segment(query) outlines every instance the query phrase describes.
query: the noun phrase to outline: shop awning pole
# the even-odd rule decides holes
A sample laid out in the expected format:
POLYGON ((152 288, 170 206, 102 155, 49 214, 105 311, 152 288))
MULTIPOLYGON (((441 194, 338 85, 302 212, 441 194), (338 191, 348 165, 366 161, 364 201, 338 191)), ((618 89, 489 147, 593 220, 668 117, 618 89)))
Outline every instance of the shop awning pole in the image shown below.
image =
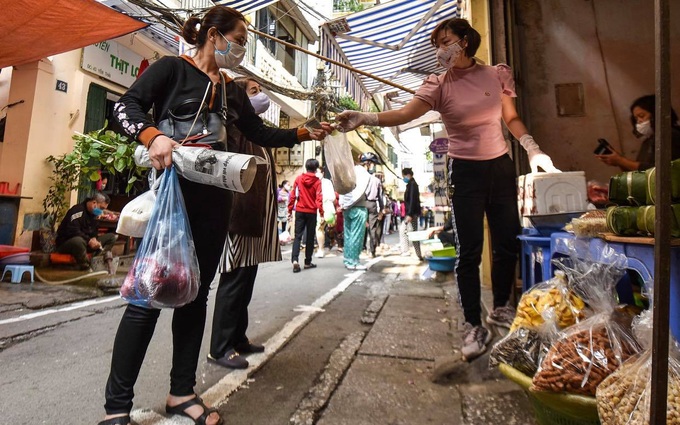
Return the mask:
POLYGON ((666 425, 669 340, 670 271, 671 265, 670 255, 671 175, 671 120, 670 91, 671 87, 670 74, 670 15, 669 0, 655 0, 654 5, 655 35, 655 150, 656 184, 655 193, 657 201, 655 211, 654 285, 653 302, 653 335, 652 352, 650 425, 666 425))
POLYGON ((307 54, 340 67, 342 67, 356 73, 363 75, 411 94, 415 94, 415 91, 411 89, 392 82, 364 71, 358 69, 346 64, 331 59, 310 51, 294 44, 286 42, 268 34, 259 31, 251 27, 248 30, 253 33, 274 41, 283 45, 289 47, 307 54))

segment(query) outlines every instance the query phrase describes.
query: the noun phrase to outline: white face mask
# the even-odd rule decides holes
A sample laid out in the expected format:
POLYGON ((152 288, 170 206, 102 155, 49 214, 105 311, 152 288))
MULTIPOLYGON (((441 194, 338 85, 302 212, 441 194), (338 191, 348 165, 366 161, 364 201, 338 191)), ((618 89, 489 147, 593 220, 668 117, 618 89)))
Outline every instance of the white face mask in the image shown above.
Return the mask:
POLYGON ((443 46, 438 48, 436 55, 438 63, 444 68, 449 69, 454 66, 454 65, 462 54, 463 50, 459 43, 464 39, 462 39, 447 46, 443 46))
POLYGON ((651 126, 651 120, 650 122, 649 120, 644 122, 636 124, 636 131, 643 137, 648 137, 653 136, 654 132, 651 126))
POLYGON ((239 45, 226 39, 222 34, 220 34, 227 42, 227 47, 224 51, 218 50, 215 44, 215 58, 218 68, 223 68, 232 69, 237 67, 242 61, 246 51, 245 47, 239 45))
POLYGON ((263 113, 269 109, 270 103, 270 98, 263 92, 259 92, 259 93, 249 98, 252 105, 255 111, 258 115, 263 113))

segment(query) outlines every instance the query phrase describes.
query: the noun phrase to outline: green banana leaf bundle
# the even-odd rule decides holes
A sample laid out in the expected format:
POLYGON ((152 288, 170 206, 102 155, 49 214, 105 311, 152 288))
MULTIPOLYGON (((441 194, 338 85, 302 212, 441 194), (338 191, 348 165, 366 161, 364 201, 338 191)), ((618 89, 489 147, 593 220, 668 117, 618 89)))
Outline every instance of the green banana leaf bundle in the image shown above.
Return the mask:
MULTIPOLYGON (((640 206, 636 216, 636 224, 639 231, 645 234, 654 235, 655 225, 655 206, 640 206)), ((671 237, 680 237, 680 204, 675 204, 671 206, 673 212, 671 216, 671 237)))
POLYGON ((646 172, 640 171, 631 171, 615 175, 610 178, 609 189, 609 201, 621 205, 629 205, 633 206, 646 205, 648 198, 647 190, 648 182, 646 172))
MULTIPOLYGON (((680 201, 680 160, 675 160, 671 162, 671 197, 673 202, 677 202, 680 201)), ((647 178, 647 204, 651 205, 655 204, 656 171, 655 166, 645 171, 647 178)))
POLYGON ((634 236, 638 235, 637 218, 639 207, 633 207, 624 206, 620 207, 608 207, 606 215, 606 221, 609 231, 617 235, 624 236, 634 236))

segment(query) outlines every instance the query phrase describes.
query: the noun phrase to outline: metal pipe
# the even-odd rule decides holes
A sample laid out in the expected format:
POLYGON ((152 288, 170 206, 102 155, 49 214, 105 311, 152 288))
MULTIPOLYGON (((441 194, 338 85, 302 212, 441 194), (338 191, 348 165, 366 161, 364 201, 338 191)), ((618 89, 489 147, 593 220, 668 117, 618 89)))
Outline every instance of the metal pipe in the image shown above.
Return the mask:
POLYGON ((655 113, 655 130, 656 202, 655 215, 654 280, 653 307, 653 328, 650 415, 650 425, 666 425, 669 341, 670 260, 671 170, 671 163, 670 64, 670 13, 669 0, 654 0, 655 28, 655 91, 656 98, 655 113))
POLYGON ((358 69, 346 64, 334 60, 313 52, 291 43, 286 42, 268 34, 259 31, 251 27, 249 31, 260 36, 270 39, 287 47, 292 48, 317 58, 333 64, 337 66, 342 67, 351 71, 368 77, 376 80, 380 82, 402 90, 411 94, 415 94, 415 91, 372 74, 358 69))

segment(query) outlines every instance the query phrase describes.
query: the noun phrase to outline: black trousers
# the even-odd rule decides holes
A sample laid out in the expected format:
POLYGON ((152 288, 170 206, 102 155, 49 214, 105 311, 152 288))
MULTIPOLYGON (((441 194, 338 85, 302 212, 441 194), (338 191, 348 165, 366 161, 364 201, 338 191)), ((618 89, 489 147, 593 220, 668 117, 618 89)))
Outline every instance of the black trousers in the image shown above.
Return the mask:
POLYGON ((248 323, 248 306, 251 300, 258 269, 257 265, 236 268, 230 272, 221 274, 216 296, 215 308, 213 317, 210 350, 211 357, 220 358, 237 345, 248 341, 246 334, 248 323))
MULTIPOLYGON (((80 236, 76 236, 69 239, 56 248, 58 252, 72 255, 76 260, 79 266, 82 266, 86 268, 90 266, 90 261, 87 256, 87 252, 95 252, 88 245, 88 240, 80 236)), ((117 238, 117 235, 113 233, 107 233, 96 237, 102 246, 102 252, 111 251, 117 238)))
POLYGON ((298 262, 302 237, 306 228, 305 257, 305 264, 311 264, 314 248, 317 213, 296 212, 295 219, 295 237, 293 245, 291 261, 294 262, 298 262))
POLYGON ((516 275, 516 266, 519 247, 517 236, 520 231, 514 165, 508 154, 495 159, 484 161, 452 160, 451 184, 454 186, 452 199, 454 232, 457 240, 458 261, 456 271, 458 284, 465 320, 475 326, 481 325, 481 293, 479 267, 483 250, 484 232, 484 215, 486 214, 491 237, 492 267, 492 288, 495 307, 504 306, 508 301, 516 275))
MULTIPOLYGON (((231 192, 212 186, 202 185, 179 178, 195 245, 200 271, 201 285, 196 299, 187 305, 174 309, 172 322, 173 350, 172 368, 170 374, 170 394, 177 396, 193 395, 196 382, 196 372, 206 317, 208 291, 216 271, 223 248, 228 228, 228 213, 231 203, 231 192)), ((105 394, 106 400, 105 409, 107 414, 129 413, 133 407, 134 387, 160 313, 159 309, 148 309, 129 304, 122 317, 114 342, 110 374, 107 382, 105 394)))

